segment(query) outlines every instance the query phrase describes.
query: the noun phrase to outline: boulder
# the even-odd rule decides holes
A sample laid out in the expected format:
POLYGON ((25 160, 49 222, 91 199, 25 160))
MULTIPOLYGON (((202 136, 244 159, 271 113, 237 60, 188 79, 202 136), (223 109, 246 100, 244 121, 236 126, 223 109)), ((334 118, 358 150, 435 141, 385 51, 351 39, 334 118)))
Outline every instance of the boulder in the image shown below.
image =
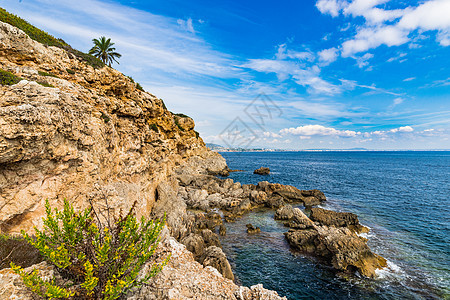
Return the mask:
POLYGON ((185 245, 187 250, 189 250, 193 254, 195 259, 198 260, 203 254, 205 250, 205 243, 203 237, 197 234, 193 233, 191 233, 186 237, 181 240, 181 243, 185 245))
POLYGON ((252 234, 258 233, 262 231, 260 229, 259 227, 255 227, 251 224, 248 224, 246 225, 247 229, 247 233, 252 234))
POLYGON ((250 200, 256 204, 259 205, 264 204, 267 200, 267 193, 263 191, 259 191, 253 190, 250 194, 250 200))
POLYGON ((364 276, 372 278, 376 276, 375 270, 386 267, 387 263, 385 259, 378 255, 373 253, 366 244, 367 240, 357 235, 349 229, 345 227, 338 227, 321 225, 317 226, 298 209, 294 209, 294 215, 293 220, 288 224, 291 228, 285 235, 286 239, 292 247, 300 251, 311 254, 323 259, 338 270, 353 273, 357 271, 364 276))
POLYGON ((254 170, 253 174, 264 175, 269 175, 270 173, 270 169, 267 167, 261 167, 258 169, 254 170))
POLYGON ((292 211, 293 215, 291 220, 288 224, 289 228, 304 229, 314 227, 314 223, 299 209, 295 207, 292 211))
POLYGON ((284 205, 277 210, 275 214, 274 219, 279 220, 290 220, 292 219, 294 215, 293 208, 291 205, 284 205))
POLYGON ((205 266, 210 266, 216 268, 224 277, 229 279, 234 280, 234 276, 230 265, 224 253, 221 248, 214 246, 209 246, 205 251, 199 261, 205 266))

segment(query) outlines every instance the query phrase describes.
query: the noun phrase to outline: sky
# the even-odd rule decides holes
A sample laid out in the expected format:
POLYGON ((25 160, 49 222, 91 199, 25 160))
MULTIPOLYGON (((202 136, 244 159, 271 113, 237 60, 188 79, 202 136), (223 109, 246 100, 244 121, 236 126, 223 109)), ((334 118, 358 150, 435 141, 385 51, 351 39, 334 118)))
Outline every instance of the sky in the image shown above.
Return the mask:
POLYGON ((450 149, 450 0, 407 1, 371 0, 281 0, 277 1, 199 0, 130 1, 116 0, 0 0, 0 6, 55 36, 63 39, 77 49, 87 52, 91 48, 93 39, 104 35, 111 38, 122 57, 115 68, 139 82, 148 91, 164 100, 169 110, 191 116, 196 121, 196 128, 205 141, 231 147, 286 149, 344 149, 355 148, 378 149, 450 149))

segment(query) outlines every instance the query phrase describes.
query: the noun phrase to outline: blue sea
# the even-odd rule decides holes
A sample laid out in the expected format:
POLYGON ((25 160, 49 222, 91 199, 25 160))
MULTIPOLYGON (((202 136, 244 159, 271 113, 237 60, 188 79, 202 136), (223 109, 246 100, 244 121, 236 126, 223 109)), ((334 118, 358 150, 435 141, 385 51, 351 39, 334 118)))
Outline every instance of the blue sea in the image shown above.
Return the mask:
POLYGON ((263 209, 249 213, 234 223, 226 223, 227 235, 221 238, 222 245, 230 261, 239 284, 250 286, 261 282, 266 288, 275 290, 289 299, 450 299, 450 151, 420 152, 415 151, 395 152, 246 152, 222 153, 231 169, 240 169, 245 171, 233 173, 229 177, 244 184, 264 181, 293 185, 301 189, 321 189, 329 199, 321 207, 337 211, 353 212, 359 216, 360 223, 372 229, 368 235, 370 249, 388 259, 388 267, 380 271, 377 279, 368 279, 355 276, 343 276, 311 257, 292 251, 282 235, 288 229, 273 219, 274 211, 263 209), (247 235, 245 226, 248 222, 259 227, 263 231, 255 235, 247 235), (269 167, 272 173, 267 176, 254 175, 253 170, 262 166, 269 167))

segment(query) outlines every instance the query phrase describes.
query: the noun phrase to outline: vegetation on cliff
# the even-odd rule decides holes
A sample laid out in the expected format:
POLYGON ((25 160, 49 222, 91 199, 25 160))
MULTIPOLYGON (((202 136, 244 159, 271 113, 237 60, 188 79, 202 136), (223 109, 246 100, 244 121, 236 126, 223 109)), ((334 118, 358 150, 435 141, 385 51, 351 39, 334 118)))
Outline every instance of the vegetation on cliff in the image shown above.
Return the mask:
POLYGON ((10 24, 20 29, 26 33, 30 38, 43 44, 49 46, 53 46, 61 48, 66 50, 82 60, 88 64, 96 68, 104 66, 103 62, 97 58, 89 54, 84 53, 78 50, 74 49, 64 41, 62 39, 58 39, 32 25, 23 19, 6 11, 6 10, 0 7, 0 21, 10 24))
POLYGON ((117 52, 115 52, 115 47, 113 47, 114 43, 112 43, 110 38, 107 39, 107 38, 103 36, 98 39, 93 39, 94 46, 90 49, 89 54, 93 55, 98 58, 101 59, 104 64, 108 64, 111 67, 112 62, 114 61, 118 63, 117 58, 120 58, 121 56, 122 55, 117 52))
POLYGON ((78 213, 73 208, 66 199, 63 211, 53 210, 46 200, 46 218, 44 218, 44 231, 35 228, 36 236, 32 237, 24 232, 22 234, 29 244, 38 250, 47 261, 54 265, 75 284, 71 286, 57 286, 54 281, 46 281, 41 278, 37 270, 27 273, 21 267, 11 263, 12 270, 21 276, 25 284, 40 296, 54 298, 67 298, 77 295, 87 299, 116 299, 133 287, 142 285, 162 270, 163 266, 167 263, 170 256, 160 264, 153 264, 144 277, 137 279, 138 274, 143 266, 151 260, 160 240, 159 236, 165 224, 164 220, 160 221, 148 221, 143 216, 139 223, 133 215, 134 207, 124 216, 113 217, 108 206, 105 212, 96 211, 92 206, 78 213))
POLYGON ((9 72, 0 69, 0 84, 3 85, 12 85, 18 83, 21 79, 21 78, 9 72))

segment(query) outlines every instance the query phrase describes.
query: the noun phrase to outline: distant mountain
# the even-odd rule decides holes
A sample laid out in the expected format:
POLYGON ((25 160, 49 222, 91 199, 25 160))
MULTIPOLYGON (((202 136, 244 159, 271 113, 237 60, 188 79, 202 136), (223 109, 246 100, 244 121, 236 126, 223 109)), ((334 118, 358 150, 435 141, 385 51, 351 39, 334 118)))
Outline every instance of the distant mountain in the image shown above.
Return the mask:
POLYGON ((205 143, 206 147, 210 148, 212 150, 222 150, 227 149, 227 148, 221 145, 212 143, 205 143))

